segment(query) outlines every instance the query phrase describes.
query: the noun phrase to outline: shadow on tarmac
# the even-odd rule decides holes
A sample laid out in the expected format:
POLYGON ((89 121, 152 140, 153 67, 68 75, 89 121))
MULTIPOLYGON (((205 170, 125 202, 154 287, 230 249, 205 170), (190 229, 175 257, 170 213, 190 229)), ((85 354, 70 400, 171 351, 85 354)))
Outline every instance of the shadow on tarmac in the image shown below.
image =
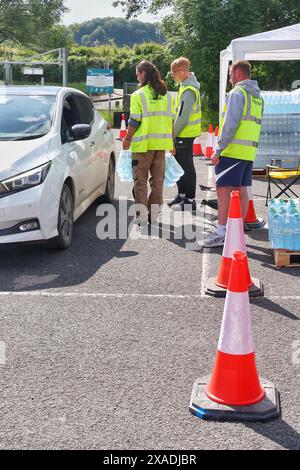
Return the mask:
POLYGON ((254 431, 259 434, 278 444, 288 450, 300 450, 300 434, 293 428, 288 424, 281 418, 277 418, 279 419, 266 423, 245 423, 246 426, 254 431))
POLYGON ((271 300, 266 297, 263 297, 259 298, 254 298, 250 299, 251 303, 256 303, 263 308, 272 312, 277 313, 286 317, 290 319, 291 320, 300 320, 300 317, 296 316, 296 315, 285 308, 281 306, 277 303, 271 300))
POLYGON ((247 251, 248 258, 250 258, 261 262, 261 266, 262 266, 277 272, 286 273, 292 276, 300 277, 300 272, 299 268, 287 267, 278 267, 274 265, 274 260, 273 251, 271 248, 267 248, 259 247, 255 245, 249 245, 248 243, 247 248, 252 248, 264 254, 258 254, 251 251, 247 251))
MULTIPOLYGON (((61 288, 80 285, 92 277, 100 267, 111 261, 114 257, 122 258, 139 255, 136 251, 121 251, 126 239, 118 239, 119 227, 119 210, 118 199, 111 204, 116 208, 117 231, 117 239, 99 240, 96 233, 97 224, 105 217, 96 216, 96 211, 100 203, 96 201, 76 222, 72 244, 68 250, 52 250, 47 248, 46 244, 39 243, 31 244, 12 244, 0 245, 0 263, 1 267, 0 276, 0 291, 21 291, 44 290, 55 288, 61 288)), ((127 210, 133 202, 127 200, 127 210)), ((128 226, 133 218, 128 218, 128 226)))

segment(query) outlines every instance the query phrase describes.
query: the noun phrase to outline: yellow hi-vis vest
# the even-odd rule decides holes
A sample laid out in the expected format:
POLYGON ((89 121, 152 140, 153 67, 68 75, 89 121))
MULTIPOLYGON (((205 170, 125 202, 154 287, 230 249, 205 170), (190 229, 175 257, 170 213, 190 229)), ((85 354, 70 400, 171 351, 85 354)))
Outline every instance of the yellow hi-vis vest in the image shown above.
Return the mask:
POLYGON ((200 93, 198 89, 194 87, 189 85, 185 86, 181 85, 179 89, 176 99, 176 104, 175 111, 177 116, 180 110, 180 105, 181 97, 184 92, 189 89, 193 91, 196 95, 196 99, 194 103, 193 108, 186 126, 180 133, 177 137, 189 138, 187 137, 193 138, 198 137, 201 133, 201 112, 200 93))
MULTIPOLYGON (((227 157, 250 161, 255 161, 261 128, 261 121, 263 109, 263 99, 259 97, 255 97, 249 93, 241 86, 237 86, 229 93, 236 93, 237 89, 242 91, 245 98, 245 102, 242 115, 232 141, 221 153, 221 156, 225 156, 227 157)), ((220 131, 219 135, 221 135, 227 108, 226 102, 224 108, 221 118, 220 125, 220 131)))
POLYGON ((135 120, 141 122, 140 126, 138 127, 131 140, 131 151, 134 153, 143 153, 149 150, 173 150, 172 130, 173 126, 172 101, 170 93, 163 96, 159 95, 156 100, 153 89, 147 84, 140 89, 134 92, 131 97, 130 108, 130 117, 135 120))

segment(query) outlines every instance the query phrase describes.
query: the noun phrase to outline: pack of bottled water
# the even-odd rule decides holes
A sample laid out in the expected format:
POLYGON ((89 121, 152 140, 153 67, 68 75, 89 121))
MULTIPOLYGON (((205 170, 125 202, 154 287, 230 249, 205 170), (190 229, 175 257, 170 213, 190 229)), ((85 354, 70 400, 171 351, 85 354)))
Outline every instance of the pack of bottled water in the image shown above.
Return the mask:
POLYGON ((121 150, 119 156, 117 163, 116 170, 118 175, 121 182, 131 182, 133 181, 132 172, 132 164, 131 151, 129 150, 121 150))
POLYGON ((280 92, 278 91, 262 91, 261 94, 263 98, 264 102, 264 114, 275 115, 300 114, 300 93, 298 89, 291 92, 285 91, 280 92))
POLYGON ((274 249, 300 250, 300 199, 290 199, 286 201, 282 199, 272 199, 269 201, 268 212, 269 239, 274 249))
POLYGON ((164 185, 165 187, 169 187, 174 186, 184 173, 184 171, 180 165, 178 163, 175 158, 171 153, 167 152, 166 151, 165 170, 165 174, 164 185))
MULTIPOLYGON (((170 187, 176 184, 176 183, 184 173, 183 169, 178 163, 175 158, 170 152, 166 152, 165 161, 165 172, 164 187, 170 187)), ((132 171, 132 159, 130 150, 121 150, 117 163, 116 170, 118 175, 121 182, 133 182, 132 171)))
POLYGON ((262 118, 262 124, 260 138, 258 143, 257 156, 253 166, 256 168, 265 168, 272 160, 276 159, 280 161, 279 165, 289 168, 294 168, 296 165, 291 162, 285 162, 285 160, 300 158, 300 90, 298 89, 292 92, 264 91, 261 92, 264 102, 264 112, 262 118))

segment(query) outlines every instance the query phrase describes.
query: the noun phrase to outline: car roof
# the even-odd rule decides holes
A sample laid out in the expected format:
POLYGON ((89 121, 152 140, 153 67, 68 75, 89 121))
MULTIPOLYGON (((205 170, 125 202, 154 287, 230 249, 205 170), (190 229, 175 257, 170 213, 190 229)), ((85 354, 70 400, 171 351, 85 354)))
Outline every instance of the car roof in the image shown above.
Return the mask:
POLYGON ((56 96, 61 91, 68 91, 77 92, 81 94, 83 93, 78 90, 72 88, 57 86, 0 86, 0 95, 9 95, 7 94, 16 95, 51 95, 56 96))

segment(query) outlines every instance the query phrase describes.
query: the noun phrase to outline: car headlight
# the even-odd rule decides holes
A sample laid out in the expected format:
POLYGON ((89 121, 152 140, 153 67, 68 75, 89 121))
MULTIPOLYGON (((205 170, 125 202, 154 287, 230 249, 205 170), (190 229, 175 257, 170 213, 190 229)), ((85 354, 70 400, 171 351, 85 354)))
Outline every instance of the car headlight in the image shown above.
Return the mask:
POLYGON ((42 183, 45 179, 49 171, 52 162, 48 162, 48 163, 21 174, 15 176, 11 178, 4 180, 0 182, 0 196, 2 196, 9 193, 21 191, 30 188, 37 186, 42 183))

